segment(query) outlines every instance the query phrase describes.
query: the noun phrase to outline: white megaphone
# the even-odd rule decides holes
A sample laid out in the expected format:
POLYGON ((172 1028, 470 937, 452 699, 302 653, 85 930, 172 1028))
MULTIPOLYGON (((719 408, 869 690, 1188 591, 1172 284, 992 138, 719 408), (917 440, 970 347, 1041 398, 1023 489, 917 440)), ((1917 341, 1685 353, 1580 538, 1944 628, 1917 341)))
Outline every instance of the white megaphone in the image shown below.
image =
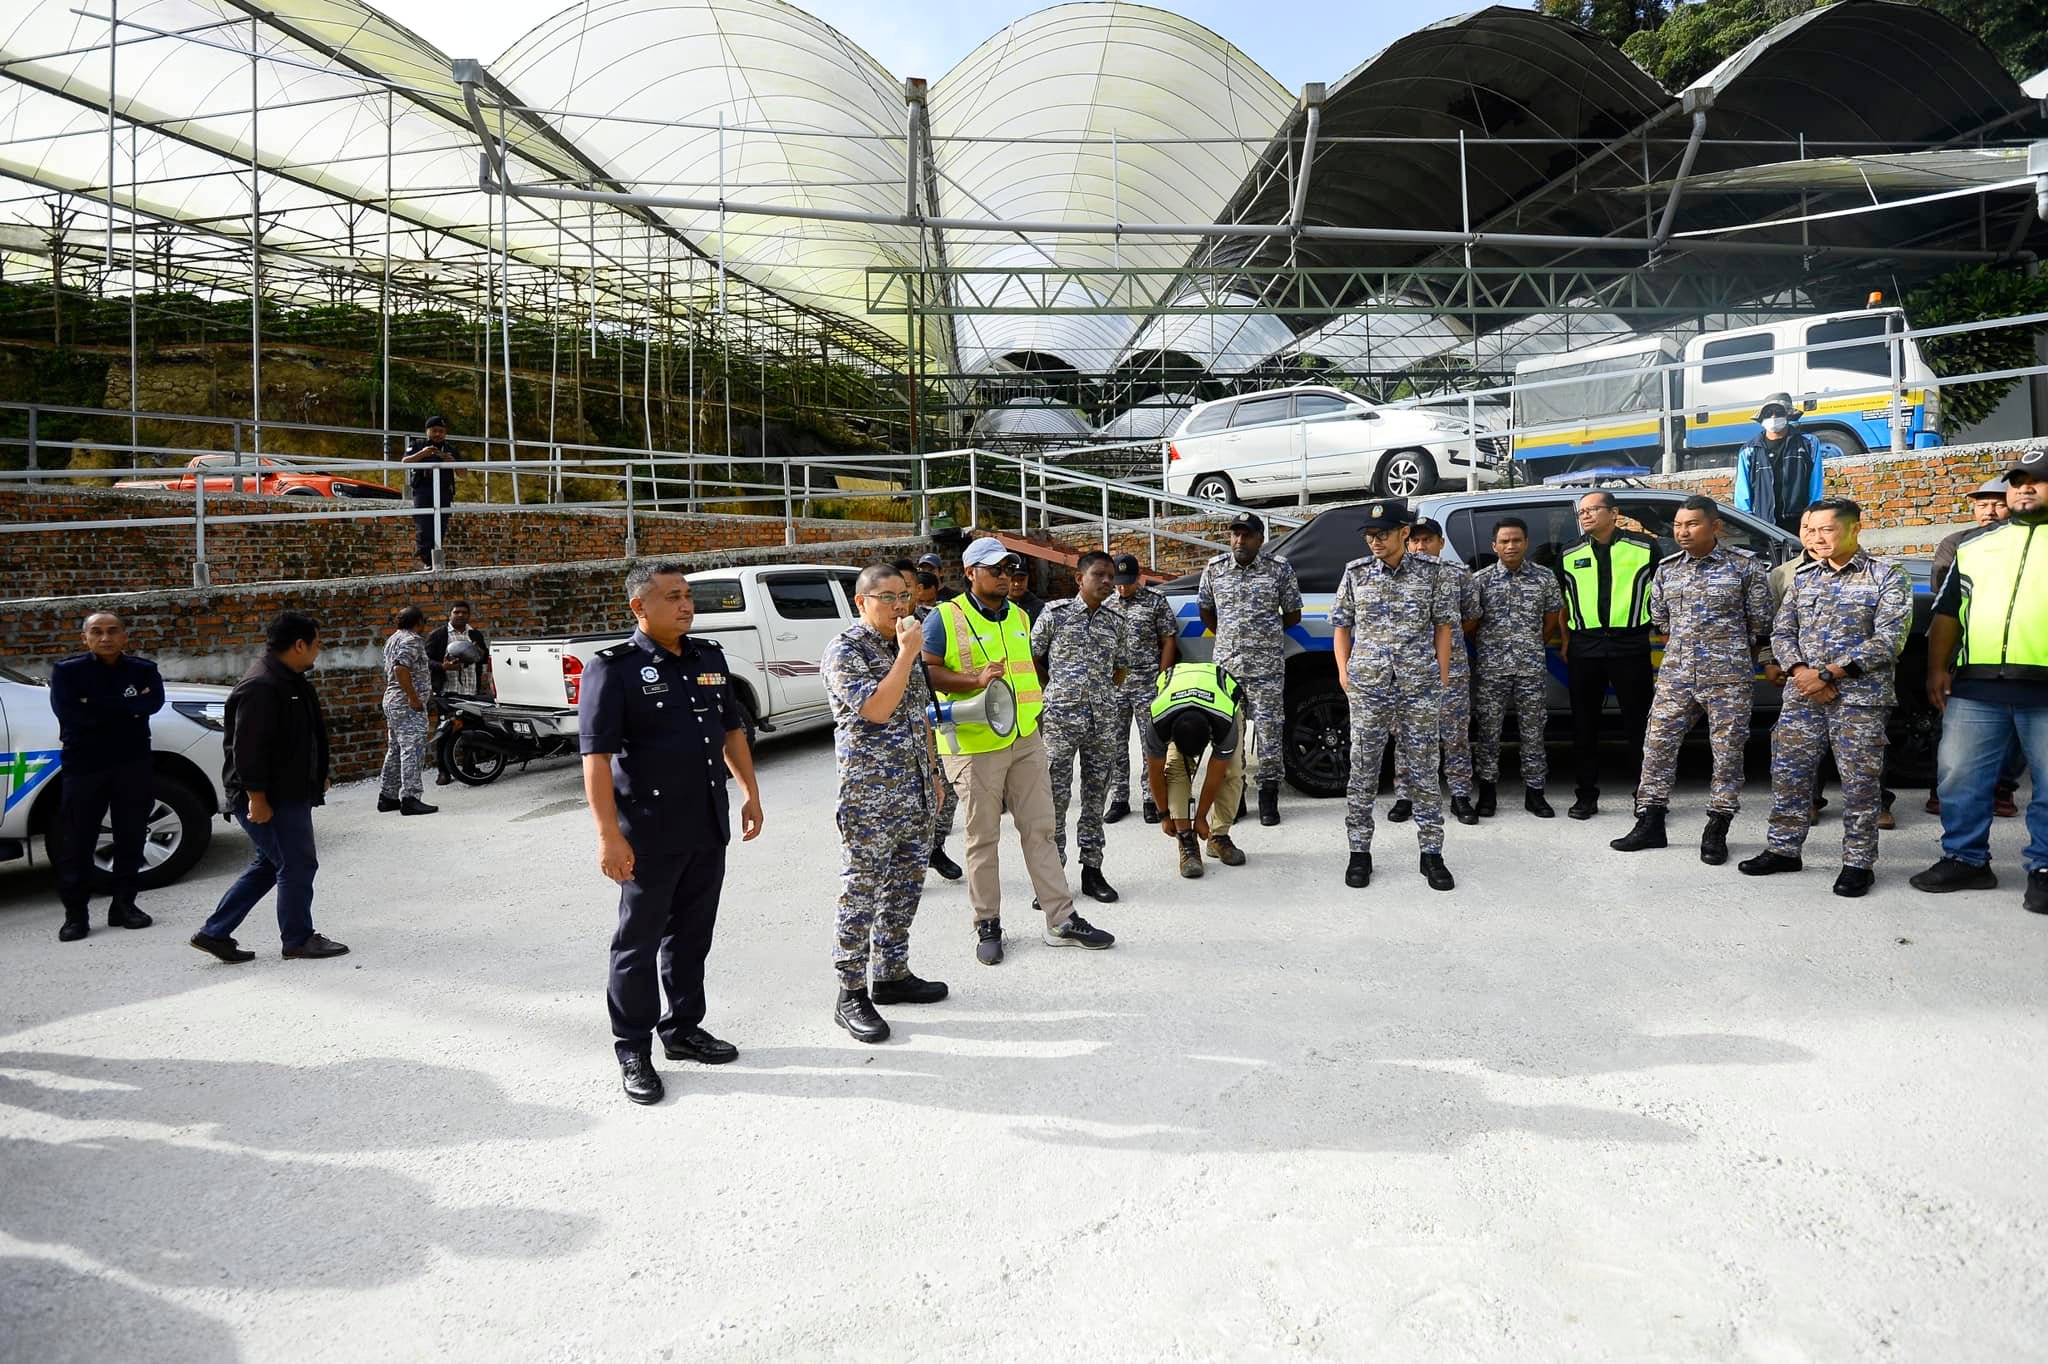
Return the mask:
POLYGON ((936 697, 927 708, 928 718, 946 731, 952 754, 960 753, 956 726, 963 723, 985 725, 1000 738, 1008 738, 1016 727, 1017 705, 1013 688, 1004 680, 998 677, 979 693, 956 701, 936 697))

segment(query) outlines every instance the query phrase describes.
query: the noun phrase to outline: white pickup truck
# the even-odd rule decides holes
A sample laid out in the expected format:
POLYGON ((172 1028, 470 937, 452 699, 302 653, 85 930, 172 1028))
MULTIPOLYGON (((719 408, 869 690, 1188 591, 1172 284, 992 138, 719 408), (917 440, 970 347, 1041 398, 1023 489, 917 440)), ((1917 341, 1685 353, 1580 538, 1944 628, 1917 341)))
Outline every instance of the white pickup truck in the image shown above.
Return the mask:
MULTIPOLYGON (((689 633, 721 645, 752 741, 756 732, 779 732, 829 723, 830 717, 819 664, 828 642, 857 619, 852 596, 857 569, 826 565, 783 565, 702 571, 688 575, 697 612, 689 633)), ((497 641, 491 647, 497 702, 522 712, 553 713, 556 723, 572 733, 581 675, 596 652, 629 636, 628 628, 540 639, 497 641)))

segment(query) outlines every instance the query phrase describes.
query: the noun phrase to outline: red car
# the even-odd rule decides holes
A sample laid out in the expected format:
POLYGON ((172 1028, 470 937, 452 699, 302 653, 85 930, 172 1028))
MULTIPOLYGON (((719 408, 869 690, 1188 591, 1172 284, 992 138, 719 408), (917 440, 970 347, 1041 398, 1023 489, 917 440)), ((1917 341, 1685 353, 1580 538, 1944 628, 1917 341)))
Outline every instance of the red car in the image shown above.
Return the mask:
POLYGON ((400 492, 383 484, 302 467, 307 463, 290 457, 224 454, 193 457, 180 477, 166 480, 131 479, 118 482, 115 487, 191 492, 202 468, 207 492, 360 499, 399 500, 400 492))

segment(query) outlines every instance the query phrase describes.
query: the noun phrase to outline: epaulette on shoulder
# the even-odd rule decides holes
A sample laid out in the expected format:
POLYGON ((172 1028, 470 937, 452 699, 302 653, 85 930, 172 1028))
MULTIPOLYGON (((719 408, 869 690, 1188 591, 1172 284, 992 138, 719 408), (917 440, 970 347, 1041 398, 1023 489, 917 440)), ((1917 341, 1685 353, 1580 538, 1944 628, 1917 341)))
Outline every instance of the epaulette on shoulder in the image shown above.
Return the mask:
POLYGON ((608 659, 625 658, 636 652, 636 646, 629 640, 597 651, 596 657, 608 659))

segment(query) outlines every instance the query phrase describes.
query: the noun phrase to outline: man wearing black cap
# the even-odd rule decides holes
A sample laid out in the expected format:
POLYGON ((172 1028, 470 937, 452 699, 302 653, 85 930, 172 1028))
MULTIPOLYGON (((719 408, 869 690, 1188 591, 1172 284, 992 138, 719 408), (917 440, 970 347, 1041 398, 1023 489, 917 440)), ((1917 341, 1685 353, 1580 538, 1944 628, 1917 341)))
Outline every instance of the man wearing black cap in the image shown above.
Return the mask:
POLYGON ((455 496, 455 472, 450 466, 458 461, 447 443, 448 422, 444 416, 436 415, 428 418, 423 439, 411 443, 402 458, 403 464, 440 467, 416 467, 410 475, 410 489, 415 511, 416 554, 423 572, 435 568, 434 557, 442 538, 448 513, 455 496))
POLYGON ((2022 855, 2027 877, 2023 908, 2048 915, 2048 610, 2041 605, 2048 597, 2048 450, 2035 450, 2007 471, 2009 520, 1959 545, 1953 568, 1939 588, 1928 633, 1928 698, 1943 714, 1938 785, 1943 829, 1940 860, 1910 879, 1914 888, 1933 893, 1994 888, 1998 881, 1990 865, 1989 836, 1995 787, 2008 747, 2016 738, 2025 753, 2031 777, 2031 800, 2025 811, 2029 840, 2022 855))
POLYGON ((1799 409, 1788 393, 1772 393, 1759 410, 1760 436, 1739 450, 1734 489, 1734 505, 1797 535, 1803 510, 1824 496, 1823 446, 1812 436, 1796 430, 1799 409))
POLYGON ((1213 660, 1237 677, 1249 699, 1258 772, 1260 823, 1266 826, 1279 825, 1278 790, 1284 771, 1284 726, 1285 631, 1301 622, 1303 602, 1293 565, 1265 550, 1263 521, 1246 511, 1237 515, 1228 527, 1229 550, 1212 558, 1203 570, 1197 596, 1201 622, 1215 634, 1213 660))
MULTIPOLYGON (((1114 560, 1115 595, 1109 604, 1124 616, 1130 664, 1126 680, 1117 693, 1116 742, 1110 781, 1112 801, 1104 816, 1104 823, 1115 823, 1131 813, 1128 798, 1130 778, 1129 732, 1134 721, 1140 726, 1140 739, 1159 676, 1175 666, 1178 622, 1165 595, 1141 582, 1140 563, 1134 555, 1124 554, 1114 560)), ((1144 822, 1159 823, 1161 814, 1147 783, 1143 803, 1144 822)))
POLYGON ((1442 858, 1443 813, 1437 769, 1442 692, 1451 682, 1451 655, 1461 616, 1457 588, 1440 561, 1408 553, 1408 534, 1414 518, 1403 501, 1371 503, 1363 528, 1370 554, 1347 564, 1330 611, 1334 650, 1350 710, 1351 739, 1346 821, 1350 858, 1345 875, 1346 885, 1359 889, 1370 883, 1373 810, 1384 751, 1390 739, 1395 743, 1396 786, 1411 800, 1421 853, 1419 867, 1433 890, 1448 891, 1456 885, 1442 858))

